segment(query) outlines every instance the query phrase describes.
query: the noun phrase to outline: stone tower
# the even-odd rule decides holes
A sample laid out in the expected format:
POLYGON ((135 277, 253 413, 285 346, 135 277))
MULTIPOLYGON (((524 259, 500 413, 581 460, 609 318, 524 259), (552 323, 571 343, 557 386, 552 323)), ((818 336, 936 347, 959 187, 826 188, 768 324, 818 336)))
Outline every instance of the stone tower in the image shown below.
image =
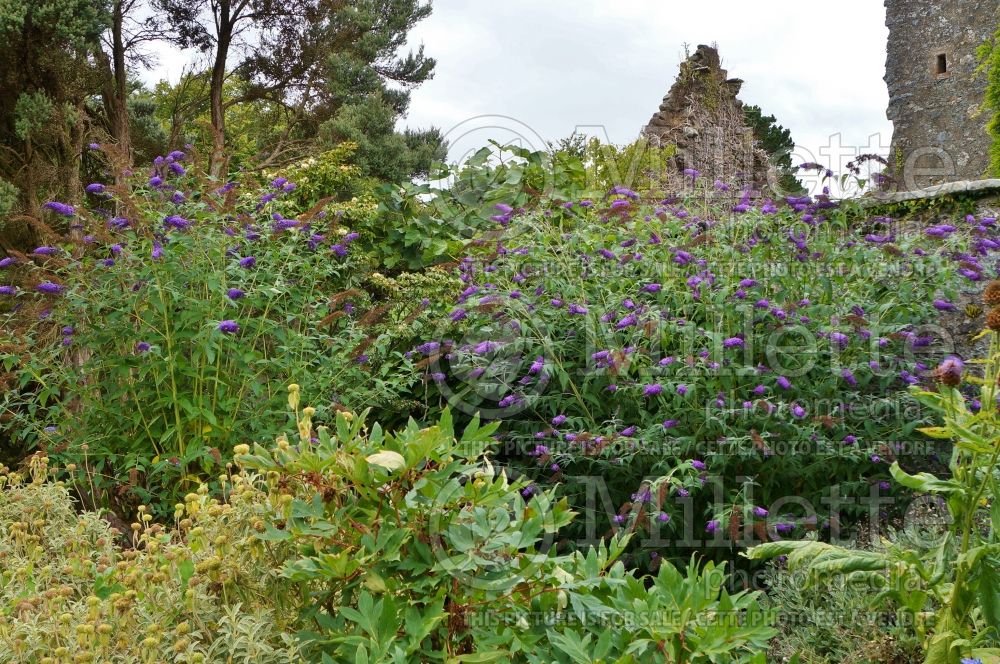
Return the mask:
POLYGON ((953 181, 981 179, 987 170, 989 138, 986 129, 987 117, 979 111, 984 98, 986 83, 985 76, 975 74, 978 64, 977 49, 993 35, 1000 17, 1000 0, 885 0, 887 25, 890 31, 885 78, 890 98, 887 115, 894 125, 889 171, 895 179, 895 189, 911 190, 953 181))

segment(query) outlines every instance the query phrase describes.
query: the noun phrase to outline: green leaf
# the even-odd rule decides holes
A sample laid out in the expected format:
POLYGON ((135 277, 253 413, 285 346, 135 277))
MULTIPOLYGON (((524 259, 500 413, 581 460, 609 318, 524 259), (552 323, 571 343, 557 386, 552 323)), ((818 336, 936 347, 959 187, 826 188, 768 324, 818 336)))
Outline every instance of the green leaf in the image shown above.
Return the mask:
POLYGON ((788 563, 790 570, 802 567, 817 575, 841 575, 856 572, 871 572, 885 570, 890 564, 889 559, 883 554, 877 552, 848 549, 817 541, 784 541, 769 543, 753 547, 742 555, 754 560, 763 560, 770 559, 783 555, 788 557, 788 563))
POLYGON ((184 589, 188 587, 188 583, 194 574, 195 568, 193 561, 187 558, 177 564, 180 580, 180 588, 184 589))
POLYGON ((502 651, 481 651, 479 652, 461 655, 447 660, 449 662, 476 663, 495 662, 502 661, 506 662, 510 661, 510 653, 502 651))
POLYGON ((978 565, 976 577, 977 593, 982 614, 987 626, 993 629, 995 634, 1000 634, 1000 575, 987 558, 978 565))
POLYGON ((945 427, 936 426, 934 427, 923 427, 916 429, 920 432, 930 437, 938 439, 951 439, 953 436, 949 429, 945 427))
POLYGON ((589 645, 591 639, 589 635, 581 639, 579 635, 574 632, 570 631, 563 633, 552 630, 546 632, 550 642, 554 645, 561 651, 566 654, 575 662, 579 664, 588 664, 593 661, 589 653, 589 645))
POLYGON ((900 468, 898 462, 894 462, 890 469, 890 473, 895 481, 908 488, 929 493, 956 493, 965 494, 965 487, 955 480, 942 480, 929 473, 923 472, 913 475, 908 474, 900 468))

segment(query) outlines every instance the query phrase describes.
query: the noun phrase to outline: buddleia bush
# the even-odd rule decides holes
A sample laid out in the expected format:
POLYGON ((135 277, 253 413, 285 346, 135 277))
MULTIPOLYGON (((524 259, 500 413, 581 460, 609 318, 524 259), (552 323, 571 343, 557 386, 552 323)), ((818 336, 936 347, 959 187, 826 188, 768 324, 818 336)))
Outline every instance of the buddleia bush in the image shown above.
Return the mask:
POLYGON ((593 541, 594 534, 623 529, 651 535, 641 563, 653 552, 685 559, 691 549, 709 549, 721 559, 736 546, 817 530, 828 537, 869 514, 871 504, 893 491, 888 469, 897 456, 928 464, 934 449, 912 445, 916 429, 933 416, 905 388, 930 381, 930 370, 957 340, 938 322, 942 312, 957 312, 960 290, 990 277, 1000 243, 996 218, 975 215, 925 228, 866 213, 854 203, 833 201, 828 194, 772 200, 689 170, 687 192, 663 197, 618 186, 589 198, 552 173, 549 189, 531 198, 522 183, 544 171, 545 157, 516 152, 506 170, 516 184, 495 186, 490 196, 510 196, 492 205, 491 226, 478 232, 455 267, 464 287, 431 335, 412 348, 431 410, 447 404, 469 416, 478 411, 501 423, 505 459, 544 486, 558 485, 574 506, 590 511, 590 532, 577 531, 577 542, 593 541), (647 481, 694 468, 698 472, 665 499, 648 490, 647 481), (660 523, 667 537, 652 537, 660 523))
POLYGON ((882 537, 867 551, 811 539, 763 544, 752 548, 744 555, 760 561, 785 556, 790 570, 800 572, 810 588, 837 579, 860 580, 870 585, 872 606, 893 611, 900 623, 912 626, 914 635, 922 647, 924 664, 941 664, 994 661, 1000 658, 1000 570, 998 535, 1000 508, 997 498, 1000 452, 1000 281, 992 280, 983 291, 982 304, 991 308, 979 337, 988 337, 989 343, 983 358, 966 362, 955 356, 946 357, 932 372, 933 389, 912 388, 915 397, 934 411, 942 426, 922 427, 919 432, 934 440, 953 442, 947 469, 934 473, 905 469, 898 460, 889 469, 895 482, 923 495, 909 508, 912 517, 894 537, 882 537), (968 404, 962 388, 976 394, 975 405, 968 404))
POLYGON ((296 201, 297 184, 279 176, 261 186, 252 179, 220 185, 203 177, 182 152, 174 152, 120 186, 89 184, 87 209, 50 201, 47 213, 74 229, 66 238, 52 238, 29 254, 12 254, 0 261, 0 297, 11 307, 0 332, 0 364, 7 388, 1 401, 9 433, 21 447, 42 447, 54 458, 77 466, 76 488, 89 506, 104 505, 126 514, 143 502, 160 515, 192 479, 217 476, 237 441, 274 436, 283 418, 283 387, 296 375, 317 399, 321 412, 336 407, 360 408, 395 403, 399 392, 416 380, 399 372, 401 354, 393 346, 395 335, 404 341, 426 323, 428 303, 373 284, 372 260, 357 245, 359 235, 319 203, 296 201))

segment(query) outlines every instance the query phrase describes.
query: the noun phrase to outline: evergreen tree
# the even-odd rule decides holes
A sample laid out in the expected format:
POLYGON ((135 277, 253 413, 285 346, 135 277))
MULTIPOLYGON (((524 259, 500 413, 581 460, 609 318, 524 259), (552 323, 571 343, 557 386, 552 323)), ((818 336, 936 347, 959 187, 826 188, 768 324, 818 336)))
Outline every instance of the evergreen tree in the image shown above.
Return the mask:
MULTIPOLYGON (((98 47, 101 35, 109 24, 110 15, 105 3, 94 0, 8 0, 0 6, 0 88, 5 92, 0 98, 0 178, 9 184, 4 188, 9 194, 12 185, 18 192, 10 211, 37 218, 41 216, 41 203, 50 196, 73 202, 81 196, 80 171, 87 127, 86 102, 100 88, 88 57, 98 47)), ((31 242, 30 227, 16 228, 6 225, 2 232, 7 237, 27 233, 28 237, 11 243, 31 242)))
POLYGON ((431 5, 417 0, 358 0, 351 3, 331 2, 325 6, 324 19, 318 30, 322 41, 334 47, 331 54, 320 65, 325 86, 321 93, 317 116, 324 119, 319 128, 320 140, 328 144, 349 139, 357 143, 359 164, 367 173, 385 180, 396 181, 414 176, 426 176, 432 161, 445 159, 446 146, 438 129, 410 130, 399 134, 395 129, 397 121, 405 115, 413 89, 433 76, 435 60, 425 55, 423 46, 404 55, 399 54, 412 27, 431 14, 431 5))
POLYGON ((800 194, 805 191, 797 177, 791 156, 795 146, 795 142, 792 138, 789 130, 778 124, 775 115, 764 115, 760 107, 753 105, 744 107, 746 121, 754 133, 754 137, 761 149, 765 151, 771 158, 771 162, 778 174, 778 184, 782 193, 793 195, 800 194))

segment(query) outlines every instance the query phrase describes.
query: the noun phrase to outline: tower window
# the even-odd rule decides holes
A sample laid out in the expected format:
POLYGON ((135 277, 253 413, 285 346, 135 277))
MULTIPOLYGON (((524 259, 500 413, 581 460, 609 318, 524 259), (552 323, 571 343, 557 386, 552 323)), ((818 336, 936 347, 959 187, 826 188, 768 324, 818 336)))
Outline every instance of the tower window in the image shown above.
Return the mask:
POLYGON ((936 57, 935 73, 939 75, 948 73, 948 61, 946 53, 939 53, 936 57))

